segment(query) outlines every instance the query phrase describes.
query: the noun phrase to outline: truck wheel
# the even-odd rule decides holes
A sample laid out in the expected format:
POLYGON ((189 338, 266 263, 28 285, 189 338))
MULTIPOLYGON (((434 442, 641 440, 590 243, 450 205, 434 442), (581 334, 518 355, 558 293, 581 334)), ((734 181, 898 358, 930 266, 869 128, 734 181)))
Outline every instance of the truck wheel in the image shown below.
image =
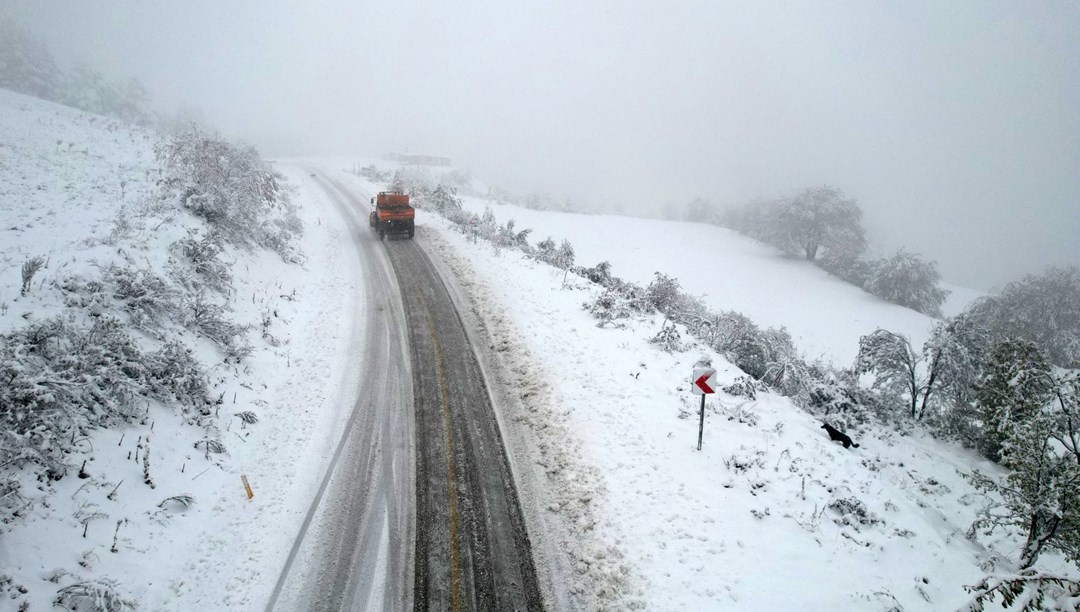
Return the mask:
POLYGON ((414 234, 414 229, 410 228, 408 231, 408 236, 411 240, 413 238, 414 234))
POLYGON ((380 240, 384 240, 385 236, 385 231, 384 227, 380 224, 378 231, 379 238, 380 240))

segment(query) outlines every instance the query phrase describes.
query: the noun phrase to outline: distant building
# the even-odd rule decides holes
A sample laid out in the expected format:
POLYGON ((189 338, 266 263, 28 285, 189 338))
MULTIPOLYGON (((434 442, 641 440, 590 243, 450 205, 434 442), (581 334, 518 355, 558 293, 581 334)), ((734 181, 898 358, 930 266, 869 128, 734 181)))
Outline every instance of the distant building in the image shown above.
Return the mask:
POLYGON ((408 165, 427 166, 440 166, 444 167, 452 165, 450 158, 430 155, 402 153, 390 153, 385 156, 388 160, 408 165))

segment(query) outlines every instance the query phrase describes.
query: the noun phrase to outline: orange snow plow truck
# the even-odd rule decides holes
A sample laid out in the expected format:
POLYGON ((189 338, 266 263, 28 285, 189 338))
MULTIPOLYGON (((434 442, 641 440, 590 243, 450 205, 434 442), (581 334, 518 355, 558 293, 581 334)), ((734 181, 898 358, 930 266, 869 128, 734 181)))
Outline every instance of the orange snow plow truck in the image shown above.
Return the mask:
POLYGON ((374 209, 369 216, 369 224, 378 234, 381 241, 388 234, 406 234, 411 239, 414 235, 414 229, 415 209, 409 205, 409 195, 395 191, 379 192, 376 197, 371 199, 374 209))

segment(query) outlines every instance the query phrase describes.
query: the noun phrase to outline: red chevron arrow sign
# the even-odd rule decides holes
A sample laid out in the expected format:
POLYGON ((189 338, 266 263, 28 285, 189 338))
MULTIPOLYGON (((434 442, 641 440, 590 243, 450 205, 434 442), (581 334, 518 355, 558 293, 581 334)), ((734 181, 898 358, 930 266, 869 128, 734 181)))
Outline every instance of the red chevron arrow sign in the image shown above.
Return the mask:
POLYGON ((692 377, 692 392, 697 395, 712 394, 716 392, 717 385, 715 380, 716 370, 712 368, 695 368, 692 377))

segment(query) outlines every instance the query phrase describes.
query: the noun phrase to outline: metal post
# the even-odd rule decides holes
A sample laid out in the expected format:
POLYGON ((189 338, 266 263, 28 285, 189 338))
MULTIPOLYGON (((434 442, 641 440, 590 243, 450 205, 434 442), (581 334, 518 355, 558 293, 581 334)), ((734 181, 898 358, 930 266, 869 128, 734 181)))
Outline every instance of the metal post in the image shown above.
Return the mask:
POLYGON ((701 451, 702 444, 703 428, 704 420, 705 400, 706 396, 702 393, 701 400, 699 429, 698 445, 697 450, 701 451))

